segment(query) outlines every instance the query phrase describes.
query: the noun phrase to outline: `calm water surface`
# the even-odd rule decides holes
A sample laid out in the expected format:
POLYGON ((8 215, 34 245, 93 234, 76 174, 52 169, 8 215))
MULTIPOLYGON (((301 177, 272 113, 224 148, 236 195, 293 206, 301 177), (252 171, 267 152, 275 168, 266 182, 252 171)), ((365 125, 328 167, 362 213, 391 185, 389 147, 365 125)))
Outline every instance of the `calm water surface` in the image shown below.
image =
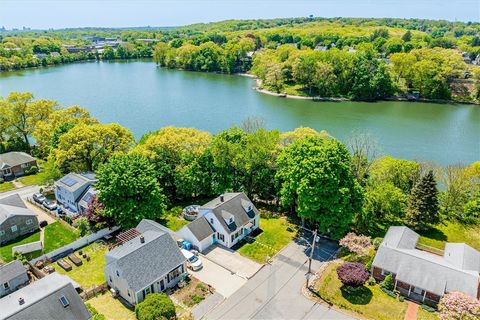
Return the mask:
POLYGON ((363 103, 359 102, 319 102, 285 99, 264 95, 252 90, 255 81, 246 77, 169 70, 157 68, 153 62, 145 61, 130 62, 90 62, 0 74, 0 95, 5 96, 11 91, 30 91, 38 98, 52 98, 67 106, 75 104, 86 107, 93 116, 104 122, 117 122, 131 130, 138 139, 143 134, 167 125, 194 127, 214 133, 239 123, 249 116, 262 117, 269 128, 276 128, 285 131, 304 126, 326 131, 344 141, 354 129, 367 130, 377 137, 384 153, 403 158, 434 161, 442 165, 457 163, 469 163, 480 159, 480 106, 398 102, 363 103))

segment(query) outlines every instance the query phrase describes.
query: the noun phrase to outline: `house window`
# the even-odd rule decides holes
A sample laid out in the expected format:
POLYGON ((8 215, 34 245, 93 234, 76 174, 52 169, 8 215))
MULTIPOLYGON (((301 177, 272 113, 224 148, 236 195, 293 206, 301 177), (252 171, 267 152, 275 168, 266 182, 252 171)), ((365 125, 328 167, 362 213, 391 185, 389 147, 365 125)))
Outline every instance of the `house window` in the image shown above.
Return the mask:
POLYGON ((210 218, 210 222, 213 226, 214 222, 213 218, 210 218))
POLYGON ((130 291, 127 291, 128 296, 130 297, 131 296, 130 291))
POLYGON ((423 290, 419 288, 415 287, 413 289, 414 294, 415 293, 421 295, 423 292, 423 290))
POLYGON ((254 218, 251 223, 252 223, 253 226, 255 226, 256 221, 254 218))
POLYGON ((112 277, 110 275, 109 277, 109 281, 111 284, 112 281, 112 277))
POLYGON ((231 238, 231 242, 235 241, 234 240, 234 235, 232 233, 231 238))
POLYGON ((64 308, 68 306, 69 306, 69 302, 65 296, 61 296, 59 300, 60 300, 60 302, 64 308))
POLYGON ((231 217, 230 216, 229 223, 232 223, 233 222, 233 218, 231 217))
POLYGON ((32 219, 27 219, 26 221, 26 225, 31 225, 32 223, 32 219))
POLYGON ((116 273, 117 277, 120 277, 119 272, 117 269, 116 273))
POLYGON ((16 225, 14 225, 11 227, 11 231, 13 232, 17 232, 18 229, 16 225))
POLYGON ((217 231, 217 236, 218 240, 219 240, 223 242, 225 241, 224 235, 218 232, 217 231))
POLYGON ((8 282, 5 282, 3 285, 4 289, 8 289, 10 287, 8 282))
POLYGON ((391 274, 391 272, 387 271, 382 269, 381 274, 382 276, 386 276, 391 274))
POLYGON ((1 236, 5 235, 5 231, 4 230, 0 230, 0 236, 1 236))

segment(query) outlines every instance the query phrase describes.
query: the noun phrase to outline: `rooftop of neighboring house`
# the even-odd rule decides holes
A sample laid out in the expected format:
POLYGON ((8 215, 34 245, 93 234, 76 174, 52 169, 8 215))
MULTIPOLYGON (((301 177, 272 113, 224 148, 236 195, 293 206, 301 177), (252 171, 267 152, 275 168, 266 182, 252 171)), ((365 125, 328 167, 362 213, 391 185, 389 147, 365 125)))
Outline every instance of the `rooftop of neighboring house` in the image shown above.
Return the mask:
POLYGON ((81 196, 79 201, 79 205, 81 205, 85 207, 88 207, 91 202, 93 198, 98 192, 93 186, 89 186, 81 196))
POLYGON ((74 287, 71 279, 67 276, 56 273, 52 273, 37 281, 10 294, 0 300, 0 319, 43 319, 62 320, 67 319, 86 320, 91 317, 83 302, 74 287))
POLYGON ((3 284, 12 280, 22 275, 27 273, 27 270, 19 260, 15 260, 2 266, 0 266, 0 285, 4 285, 3 284))
POLYGON ((14 194, 7 197, 0 199, 0 225, 6 220, 11 217, 16 216, 36 216, 36 213, 27 208, 27 207, 21 198, 18 194, 14 194))
POLYGON ((95 173, 88 172, 86 173, 70 173, 65 176, 59 180, 55 182, 55 185, 64 188, 70 192, 74 192, 79 189, 84 187, 87 184, 92 184, 96 182, 96 177, 95 173))
POLYGON ((238 193, 225 193, 203 205, 198 209, 204 209, 211 210, 225 229, 230 232, 234 232, 238 227, 242 226, 259 214, 257 209, 250 200, 242 191, 238 193))
POLYGON ((150 220, 142 220, 136 228, 139 233, 139 235, 110 251, 105 256, 107 263, 106 269, 111 268, 115 271, 118 270, 121 278, 125 279, 130 289, 136 292, 141 290, 152 283, 160 277, 171 271, 186 261, 186 259, 181 252, 171 234, 156 226, 156 223, 150 220))
POLYGON ((201 241, 207 238, 216 232, 214 228, 210 225, 206 218, 202 216, 196 219, 185 226, 187 228, 188 228, 198 241, 201 241))
POLYGON ((479 274, 480 270, 480 252, 463 243, 447 243, 445 249, 443 256, 436 255, 416 248, 419 237, 417 233, 406 227, 390 227, 378 250, 372 265, 374 266, 396 274, 396 279, 406 283, 441 296, 444 292, 461 291, 470 295, 476 297, 480 278, 479 274))
POLYGON ((12 167, 27 163, 34 161, 36 161, 36 159, 30 155, 24 152, 10 152, 6 153, 0 154, 0 169, 2 169, 8 167, 12 167))

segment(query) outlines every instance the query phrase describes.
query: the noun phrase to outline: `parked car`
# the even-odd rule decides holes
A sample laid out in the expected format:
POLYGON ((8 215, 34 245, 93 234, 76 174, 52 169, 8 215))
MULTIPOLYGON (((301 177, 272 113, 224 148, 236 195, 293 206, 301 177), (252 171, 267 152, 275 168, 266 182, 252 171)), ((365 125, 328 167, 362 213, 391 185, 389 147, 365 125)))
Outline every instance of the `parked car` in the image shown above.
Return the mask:
POLYGON ((46 199, 44 195, 40 193, 36 193, 33 195, 33 199, 36 203, 40 204, 44 204, 43 203, 46 199))
POLYGON ((48 222, 46 220, 42 220, 39 224, 40 228, 43 228, 48 225, 48 222))
POLYGON ((47 209, 51 211, 54 210, 58 209, 57 208, 57 206, 56 202, 50 200, 46 200, 43 202, 43 206, 47 209))
POLYGON ((201 260, 196 256, 192 253, 184 249, 181 249, 182 254, 184 255, 187 260, 187 267, 191 268, 194 271, 201 269, 203 266, 201 260))

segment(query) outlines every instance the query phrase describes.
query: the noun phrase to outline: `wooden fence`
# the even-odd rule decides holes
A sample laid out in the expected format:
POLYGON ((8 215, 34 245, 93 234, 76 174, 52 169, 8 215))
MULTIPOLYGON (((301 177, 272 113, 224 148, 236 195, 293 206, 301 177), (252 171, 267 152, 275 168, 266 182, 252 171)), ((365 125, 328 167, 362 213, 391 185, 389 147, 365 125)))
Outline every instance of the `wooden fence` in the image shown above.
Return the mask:
POLYGON ((100 285, 97 285, 84 291, 80 293, 80 295, 83 300, 87 300, 97 295, 105 292, 108 290, 108 286, 106 282, 100 285))

